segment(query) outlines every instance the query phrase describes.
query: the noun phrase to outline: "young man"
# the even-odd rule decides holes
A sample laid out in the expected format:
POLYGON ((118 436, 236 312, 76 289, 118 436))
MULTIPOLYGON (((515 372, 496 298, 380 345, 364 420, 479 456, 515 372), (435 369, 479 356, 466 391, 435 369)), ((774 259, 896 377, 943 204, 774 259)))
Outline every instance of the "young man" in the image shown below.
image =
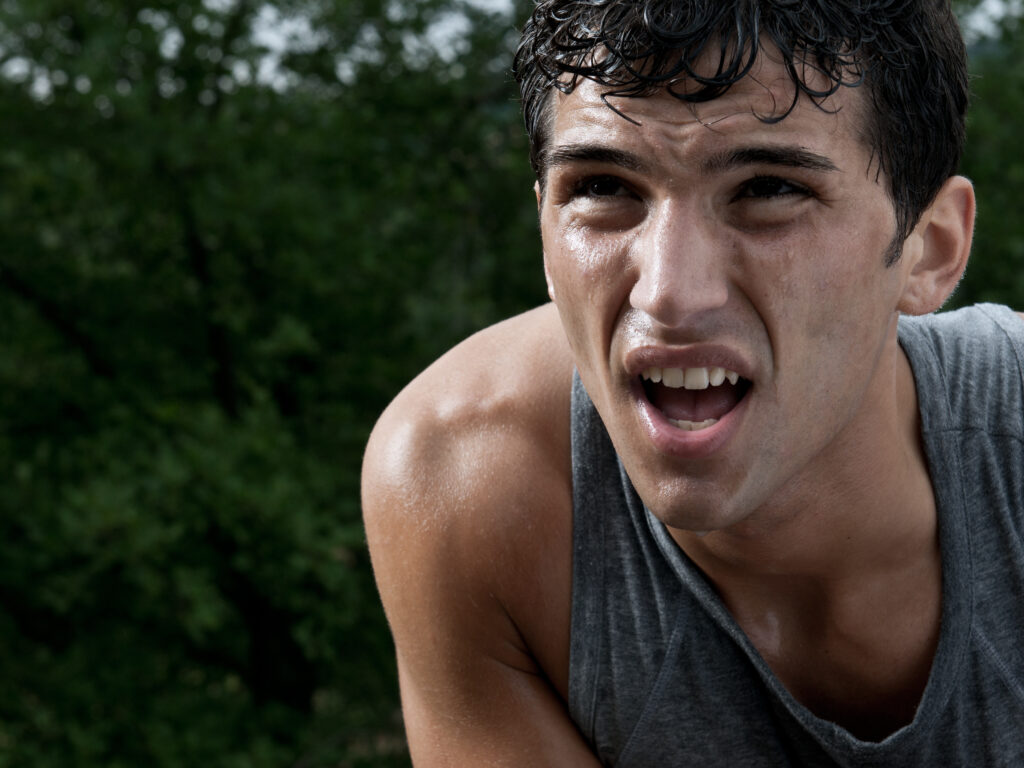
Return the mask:
POLYGON ((575 1, 545 0, 528 23, 516 62, 533 149, 550 305, 489 328, 456 347, 409 385, 383 415, 370 442, 364 468, 364 509, 377 578, 396 642, 407 731, 416 765, 616 766, 1004 766, 1024 764, 1024 323, 1006 308, 985 307, 933 317, 966 267, 974 216, 974 190, 956 170, 962 145, 966 87, 963 43, 946 2, 575 1))

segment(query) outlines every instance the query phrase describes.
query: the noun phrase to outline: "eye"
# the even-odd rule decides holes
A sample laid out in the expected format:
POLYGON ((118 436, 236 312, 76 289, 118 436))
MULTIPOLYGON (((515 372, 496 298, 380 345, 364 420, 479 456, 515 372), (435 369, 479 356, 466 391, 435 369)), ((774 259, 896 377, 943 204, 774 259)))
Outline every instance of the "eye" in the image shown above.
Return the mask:
POLYGON ((626 196, 633 194, 620 180, 613 176, 596 176, 583 179, 575 186, 572 197, 604 198, 626 196))
POLYGON ((770 199, 794 195, 806 197, 811 195, 810 191, 801 186, 778 177, 770 176, 757 176, 744 184, 736 195, 736 199, 770 199))

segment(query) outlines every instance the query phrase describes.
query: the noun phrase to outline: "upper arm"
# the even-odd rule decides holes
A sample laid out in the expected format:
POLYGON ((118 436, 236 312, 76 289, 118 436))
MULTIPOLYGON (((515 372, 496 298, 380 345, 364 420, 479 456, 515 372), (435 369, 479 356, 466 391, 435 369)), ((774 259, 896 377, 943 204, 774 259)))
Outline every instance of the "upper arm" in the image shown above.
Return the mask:
POLYGON ((594 766, 598 764, 569 718, 566 707, 551 681, 551 652, 535 646, 568 647, 569 520, 556 468, 531 445, 529 430, 497 406, 479 403, 446 413, 436 400, 415 391, 396 401, 379 423, 367 449, 363 477, 364 518, 378 585, 396 644, 406 729, 416 766, 477 765, 594 766))

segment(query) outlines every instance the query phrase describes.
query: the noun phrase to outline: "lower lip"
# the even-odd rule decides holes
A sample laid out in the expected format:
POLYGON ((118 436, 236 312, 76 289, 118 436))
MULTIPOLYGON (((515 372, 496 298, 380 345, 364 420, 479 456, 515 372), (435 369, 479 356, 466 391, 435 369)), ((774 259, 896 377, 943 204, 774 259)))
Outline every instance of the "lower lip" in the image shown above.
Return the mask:
POLYGON ((719 452, 738 430, 751 397, 752 390, 748 390, 740 402, 714 425, 697 431, 689 431, 681 429, 669 422, 666 416, 647 399, 639 379, 636 379, 632 387, 640 419, 652 442, 659 452, 675 457, 691 459, 708 458, 719 452))

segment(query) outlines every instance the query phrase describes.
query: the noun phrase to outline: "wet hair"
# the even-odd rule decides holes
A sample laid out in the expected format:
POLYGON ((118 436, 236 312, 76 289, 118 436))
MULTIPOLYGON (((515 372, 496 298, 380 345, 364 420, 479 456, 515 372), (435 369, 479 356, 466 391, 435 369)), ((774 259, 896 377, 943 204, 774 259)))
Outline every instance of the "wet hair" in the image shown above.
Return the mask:
POLYGON ((520 87, 533 167, 543 186, 543 158, 551 128, 550 96, 554 89, 570 94, 584 78, 603 86, 605 103, 614 110, 610 97, 646 97, 664 88, 683 102, 698 103, 716 99, 750 72, 760 51, 767 48, 780 57, 795 86, 793 101, 771 115, 757 115, 768 123, 786 118, 802 94, 824 109, 823 101, 843 87, 863 86, 868 94, 858 129, 880 173, 885 174, 896 217, 896 233, 887 261, 898 259, 902 244, 947 179, 957 172, 964 142, 968 87, 965 44, 948 0, 540 0, 526 25, 512 67, 520 87))

